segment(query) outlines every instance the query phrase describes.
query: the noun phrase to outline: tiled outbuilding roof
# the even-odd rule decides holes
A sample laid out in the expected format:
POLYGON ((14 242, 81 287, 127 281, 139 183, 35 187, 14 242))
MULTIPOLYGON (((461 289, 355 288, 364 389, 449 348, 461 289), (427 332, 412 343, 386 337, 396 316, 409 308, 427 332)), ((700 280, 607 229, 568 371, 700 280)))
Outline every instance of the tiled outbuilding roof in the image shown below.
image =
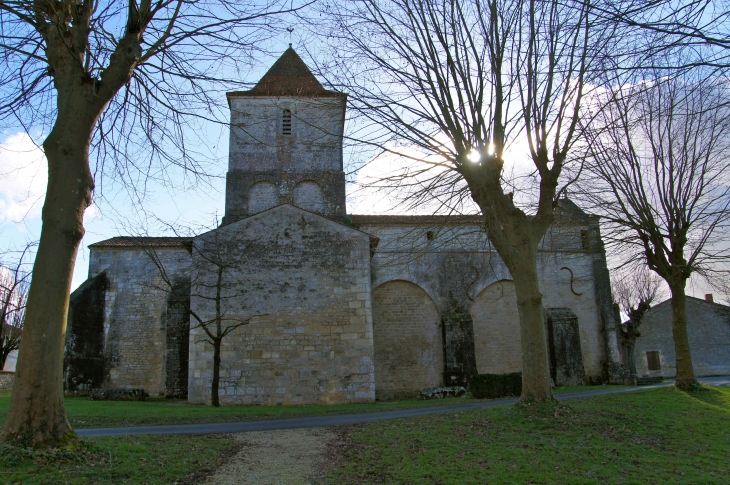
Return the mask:
POLYGON ((345 96, 342 93, 326 90, 291 46, 289 47, 252 89, 248 91, 227 92, 227 97, 250 96, 345 96))
POLYGON ((171 248, 175 247, 188 248, 192 243, 193 237, 146 237, 118 236, 89 245, 88 248, 124 248, 157 247, 167 247, 171 248))
POLYGON ((419 225, 434 224, 438 225, 449 224, 483 224, 483 217, 475 213, 474 215, 379 215, 349 215, 349 217, 354 224, 361 225, 377 225, 382 224, 387 225, 391 224, 406 225, 419 225))

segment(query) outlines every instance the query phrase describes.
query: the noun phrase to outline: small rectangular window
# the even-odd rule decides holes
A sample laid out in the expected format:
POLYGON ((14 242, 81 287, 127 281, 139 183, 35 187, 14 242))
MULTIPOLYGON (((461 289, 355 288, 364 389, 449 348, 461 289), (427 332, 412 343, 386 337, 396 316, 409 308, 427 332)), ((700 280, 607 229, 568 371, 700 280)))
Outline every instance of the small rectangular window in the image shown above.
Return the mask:
POLYGON ((652 371, 661 370, 660 355, 659 351, 646 351, 648 370, 652 371))
POLYGON ((287 109, 283 111, 282 126, 282 135, 291 135, 292 131, 292 114, 290 110, 287 109))
POLYGON ((582 248, 587 250, 589 247, 588 231, 584 230, 582 230, 581 232, 580 230, 581 242, 582 248))

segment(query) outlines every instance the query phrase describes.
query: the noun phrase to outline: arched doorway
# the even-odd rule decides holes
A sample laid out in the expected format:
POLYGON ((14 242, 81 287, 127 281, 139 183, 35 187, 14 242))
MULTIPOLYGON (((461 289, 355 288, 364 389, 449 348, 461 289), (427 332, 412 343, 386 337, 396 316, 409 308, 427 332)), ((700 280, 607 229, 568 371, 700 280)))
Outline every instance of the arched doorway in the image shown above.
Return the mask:
POLYGON ((440 313, 429 295, 421 287, 406 281, 391 281, 377 287, 373 292, 373 316, 376 395, 376 399, 392 399, 416 396, 424 388, 441 386, 443 382, 443 349, 440 313))

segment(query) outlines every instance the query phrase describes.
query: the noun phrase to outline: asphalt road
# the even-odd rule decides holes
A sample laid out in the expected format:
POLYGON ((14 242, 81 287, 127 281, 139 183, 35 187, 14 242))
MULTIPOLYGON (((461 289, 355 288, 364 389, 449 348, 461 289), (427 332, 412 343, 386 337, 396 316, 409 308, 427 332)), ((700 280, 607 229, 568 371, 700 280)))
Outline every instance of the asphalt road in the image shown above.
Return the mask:
MULTIPOLYGON (((233 433, 285 429, 308 428, 355 424, 465 410, 509 405, 516 402, 517 398, 483 401, 460 405, 422 408, 393 411, 325 416, 239 422, 200 424, 145 426, 110 428, 98 428, 76 429, 76 433, 81 437, 121 436, 151 434, 165 435, 184 434, 233 433)), ((556 398, 560 401, 578 398, 626 392, 632 392, 653 388, 669 386, 673 383, 663 383, 658 385, 623 388, 600 387, 594 390, 557 394, 556 398)), ((730 376, 722 377, 700 378, 701 382, 717 386, 730 386, 730 376)))

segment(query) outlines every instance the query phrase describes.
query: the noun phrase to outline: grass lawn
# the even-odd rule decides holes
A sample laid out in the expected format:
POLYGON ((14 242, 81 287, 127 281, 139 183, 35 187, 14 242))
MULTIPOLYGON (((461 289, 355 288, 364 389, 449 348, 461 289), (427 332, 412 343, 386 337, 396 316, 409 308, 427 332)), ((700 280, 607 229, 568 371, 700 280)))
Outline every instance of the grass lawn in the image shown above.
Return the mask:
MULTIPOLYGON (((110 427, 227 422, 300 417, 386 411, 423 407, 456 405, 477 402, 473 399, 461 398, 449 398, 433 400, 412 400, 381 402, 368 404, 318 405, 296 406, 225 406, 214 408, 210 406, 190 405, 184 400, 154 399, 141 402, 92 401, 87 398, 65 398, 68 419, 74 428, 110 427)), ((0 394, 0 424, 4 421, 7 413, 10 397, 9 393, 0 394)), ((601 385, 576 387, 556 388, 555 393, 602 389, 601 385)), ((609 386, 617 388, 622 386, 609 386)))
MULTIPOLYGON (((448 398, 437 400, 420 400, 381 402, 369 404, 318 405, 296 406, 223 406, 216 408, 211 406, 191 405, 181 400, 157 399, 138 402, 92 401, 87 398, 66 398, 65 402, 68 419, 74 428, 111 427, 123 427, 130 426, 229 422, 300 417, 385 411, 422 407, 456 405, 476 402, 472 399, 458 398, 448 398)), ((5 421, 10 400, 9 396, 0 396, 0 424, 5 421)))
POLYGON ((0 446, 0 484, 40 485, 51 484, 97 485, 135 484, 170 484, 189 485, 202 483, 204 475, 213 471, 224 457, 238 449, 234 438, 229 435, 194 435, 190 436, 146 436, 98 438, 85 441, 85 450, 79 453, 57 452, 29 455, 27 451, 20 453, 15 449, 0 446))
POLYGON ((657 483, 730 484, 730 388, 705 388, 687 394, 672 387, 574 400, 557 405, 514 406, 483 409, 353 426, 349 431, 349 445, 344 448, 344 456, 330 473, 327 483, 338 484, 645 484, 657 483))

